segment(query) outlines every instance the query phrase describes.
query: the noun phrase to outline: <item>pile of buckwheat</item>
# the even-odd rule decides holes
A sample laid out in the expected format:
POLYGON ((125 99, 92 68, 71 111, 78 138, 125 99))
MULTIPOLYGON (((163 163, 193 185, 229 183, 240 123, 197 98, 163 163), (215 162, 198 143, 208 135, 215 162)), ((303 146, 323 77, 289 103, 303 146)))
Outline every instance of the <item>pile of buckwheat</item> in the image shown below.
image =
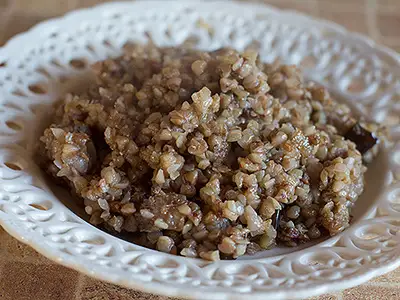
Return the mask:
POLYGON ((373 147, 377 140, 354 119, 348 106, 336 102, 323 87, 304 82, 296 66, 260 63, 254 51, 239 52, 229 49, 208 52, 179 48, 158 48, 152 45, 131 45, 126 47, 122 56, 97 63, 92 67, 98 81, 84 93, 76 95, 69 94, 58 108, 52 125, 44 131, 38 151, 42 167, 61 182, 68 185, 83 203, 91 222, 113 232, 128 232, 140 236, 141 244, 165 252, 210 260, 237 257, 273 247, 277 243, 292 246, 326 235, 335 235, 349 226, 351 208, 363 190, 365 168, 362 155, 373 147))

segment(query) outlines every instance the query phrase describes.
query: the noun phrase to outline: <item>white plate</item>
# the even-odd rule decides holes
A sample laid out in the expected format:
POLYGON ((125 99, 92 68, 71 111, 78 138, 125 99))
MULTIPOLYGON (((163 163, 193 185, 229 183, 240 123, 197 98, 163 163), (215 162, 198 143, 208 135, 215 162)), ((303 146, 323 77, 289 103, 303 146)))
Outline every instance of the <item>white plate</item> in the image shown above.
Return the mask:
POLYGON ((252 299, 264 299, 303 298, 354 286, 400 266, 400 125, 400 60, 397 54, 361 36, 350 33, 331 23, 311 19, 293 12, 282 12, 269 7, 221 2, 146 2, 114 3, 72 13, 60 19, 48 21, 13 39, 0 50, 0 224, 12 235, 51 259, 97 278, 128 287, 166 295, 200 299, 243 299, 251 294, 252 299), (146 42, 149 35, 161 46, 179 44, 191 36, 196 36, 198 48, 209 49, 230 46, 241 49, 252 43, 259 46, 262 59, 270 61, 279 56, 287 63, 306 64, 306 76, 325 85, 339 98, 349 102, 363 117, 390 124, 393 137, 392 141, 381 145, 380 157, 369 167, 365 194, 358 200, 352 225, 341 234, 310 247, 301 249, 277 249, 237 261, 208 262, 165 254, 140 247, 98 230, 80 218, 63 204, 71 202, 68 196, 45 180, 32 158, 33 147, 47 118, 50 105, 67 91, 80 85, 87 79, 87 68, 77 69, 69 65, 72 59, 82 59, 91 62, 118 54, 123 44, 128 40, 146 42))

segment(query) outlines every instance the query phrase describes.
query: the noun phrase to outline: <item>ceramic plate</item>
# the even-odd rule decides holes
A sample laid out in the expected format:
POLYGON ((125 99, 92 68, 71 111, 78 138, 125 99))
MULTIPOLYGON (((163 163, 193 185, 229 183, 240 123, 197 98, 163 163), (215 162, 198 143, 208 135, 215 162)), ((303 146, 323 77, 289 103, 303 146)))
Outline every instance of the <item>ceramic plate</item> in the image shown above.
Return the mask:
POLYGON ((48 21, 13 39, 0 50, 0 223, 11 235, 28 244, 50 259, 94 277, 127 287, 160 294, 197 299, 266 299, 303 298, 354 286, 400 266, 400 59, 398 54, 375 44, 363 36, 351 33, 332 23, 312 19, 294 12, 281 11, 265 6, 219 2, 187 2, 147 2, 113 3, 71 13, 62 18, 48 21), (144 248, 105 233, 87 223, 66 192, 52 185, 40 171, 32 157, 34 146, 48 120, 51 105, 68 91, 76 89, 89 80, 88 64, 120 53, 123 45, 128 41, 147 43, 149 37, 160 46, 178 45, 187 40, 194 42, 199 49, 213 50, 226 45, 242 50, 250 44, 258 48, 262 59, 269 62, 279 57, 286 63, 302 65, 307 77, 324 85, 340 100, 348 102, 361 117, 387 124, 392 137, 388 142, 382 143, 379 156, 369 167, 366 177, 366 188, 356 205, 352 225, 340 234, 316 244, 309 244, 299 248, 279 248, 235 261, 212 262, 175 256, 144 248))

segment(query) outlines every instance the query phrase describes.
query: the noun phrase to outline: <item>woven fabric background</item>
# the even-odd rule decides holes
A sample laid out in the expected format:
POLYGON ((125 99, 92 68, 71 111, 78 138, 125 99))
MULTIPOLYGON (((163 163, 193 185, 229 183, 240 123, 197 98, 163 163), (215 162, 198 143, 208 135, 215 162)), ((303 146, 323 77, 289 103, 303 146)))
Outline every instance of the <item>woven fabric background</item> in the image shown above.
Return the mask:
MULTIPOLYGON (((170 300, 173 299, 139 292, 94 280, 76 272, 53 263, 37 253, 33 249, 18 242, 10 236, 0 226, 0 300, 87 300, 91 299, 96 300, 170 300)), ((261 1, 281 8, 297 10, 310 15, 330 20, 345 26, 350 30, 366 34, 375 40, 400 52, 400 0, 265 0, 261 1)), ((0 46, 17 33, 25 31, 35 24, 43 20, 60 15, 80 7, 87 7, 106 1, 96 0, 0 0, 0 46)), ((320 300, 334 299, 353 300, 359 299, 368 300, 384 299, 389 300, 400 300, 400 268, 393 272, 375 279, 363 285, 337 293, 313 298, 320 300)))

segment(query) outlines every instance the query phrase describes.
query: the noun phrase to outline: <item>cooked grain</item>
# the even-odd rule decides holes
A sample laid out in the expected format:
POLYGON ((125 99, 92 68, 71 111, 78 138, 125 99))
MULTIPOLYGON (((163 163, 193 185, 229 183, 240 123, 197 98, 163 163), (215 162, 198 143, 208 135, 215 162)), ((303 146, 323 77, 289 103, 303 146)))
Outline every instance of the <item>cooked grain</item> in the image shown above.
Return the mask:
MULTIPOLYGON (((56 178, 61 178, 82 201, 91 223, 115 232, 127 232, 145 236, 144 244, 164 252, 212 260, 237 257, 273 247, 277 242, 292 246, 326 234, 335 235, 349 226, 351 208, 363 190, 366 168, 357 145, 345 137, 347 132, 357 124, 348 107, 333 100, 327 90, 312 83, 304 82, 301 74, 295 66, 261 63, 254 52, 249 51, 242 53, 229 49, 207 52, 178 48, 157 48, 153 46, 129 45, 121 57, 96 63, 93 68, 98 81, 83 94, 68 94, 58 109, 52 125, 43 132, 39 153, 42 167, 56 178)), ((368 132, 357 127, 357 131, 350 133, 356 139, 369 138, 362 146, 363 151, 375 142, 368 132)))

